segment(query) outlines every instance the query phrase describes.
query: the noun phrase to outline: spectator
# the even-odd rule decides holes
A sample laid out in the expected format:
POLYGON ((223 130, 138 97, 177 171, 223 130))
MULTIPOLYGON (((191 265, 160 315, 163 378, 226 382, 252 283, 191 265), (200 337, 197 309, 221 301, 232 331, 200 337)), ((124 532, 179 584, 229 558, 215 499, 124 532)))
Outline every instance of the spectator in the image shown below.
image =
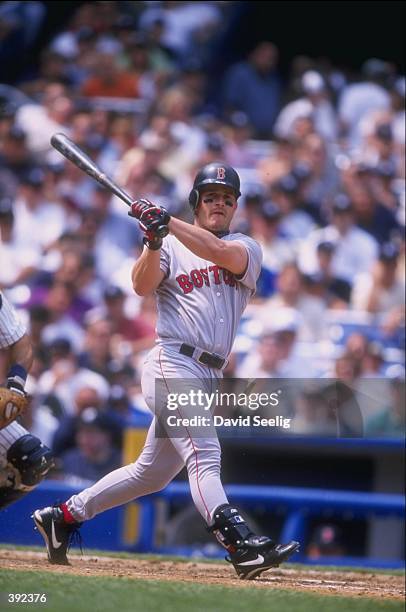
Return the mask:
POLYGON ((249 141, 252 135, 252 127, 248 117, 244 112, 236 111, 230 115, 226 129, 224 131, 226 135, 226 140, 224 148, 224 156, 226 163, 234 167, 242 167, 251 168, 255 166, 255 156, 249 147, 249 141))
POLYGON ((197 1, 199 2, 171 3, 166 3, 163 7, 149 6, 141 13, 139 21, 140 28, 148 31, 158 21, 163 23, 163 32, 161 38, 161 43, 174 54, 178 60, 189 55, 193 55, 194 50, 193 43, 193 34, 200 29, 212 31, 220 22, 221 14, 217 5, 197 1))
MULTIPOLYGON (((93 262, 89 260, 89 255, 84 255, 79 251, 69 250, 65 250, 61 253, 58 253, 59 264, 56 270, 52 272, 46 270, 37 275, 32 283, 32 287, 30 303, 36 304, 46 302, 48 294, 53 285, 58 284, 69 286, 72 290, 72 299, 66 314, 81 325, 85 314, 93 305, 92 300, 88 298, 83 290, 89 281, 88 274, 89 267, 94 268, 93 262)), ((53 258, 49 257, 47 263, 53 262, 53 258)))
POLYGON ((100 20, 101 12, 101 7, 99 3, 85 2, 74 12, 65 30, 57 34, 50 44, 50 49, 69 59, 80 59, 79 55, 80 51, 80 40, 83 33, 87 33, 93 31, 96 33, 102 31, 100 20))
POLYGON ((188 89, 179 85, 174 85, 163 93, 158 106, 158 111, 160 115, 165 115, 169 119, 170 127, 170 133, 172 141, 175 145, 169 152, 164 163, 161 166, 161 170, 167 179, 176 180, 181 169, 183 172, 191 170, 198 161, 205 147, 205 136, 202 130, 193 119, 193 110, 196 104, 196 99, 195 94, 188 89))
POLYGON ((317 527, 314 531, 308 544, 306 552, 307 557, 314 560, 320 559, 326 557, 343 557, 346 553, 346 549, 344 545, 341 531, 337 526, 330 524, 325 524, 317 527))
POLYGON ((390 194, 382 188, 382 180, 380 176, 381 173, 386 173, 389 168, 385 165, 376 167, 366 167, 361 165, 344 173, 343 182, 346 191, 352 203, 356 222, 358 226, 370 234, 380 243, 386 242, 396 238, 400 233, 399 225, 396 219, 395 212, 382 203, 386 202, 394 209, 398 206, 394 195, 389 199, 390 194))
POLYGON ((58 428, 55 430, 52 442, 52 447, 53 451, 56 455, 60 455, 68 449, 74 447, 75 443, 75 433, 78 422, 83 412, 89 408, 96 410, 101 413, 104 408, 106 398, 102 398, 101 394, 92 386, 86 386, 86 382, 85 385, 77 389, 74 395, 73 403, 69 414, 62 414, 58 428))
POLYGON ((322 388, 321 392, 330 412, 335 415, 336 423, 336 433, 338 437, 362 437, 364 432, 363 418, 359 401, 355 389, 360 373, 360 364, 356 363, 353 357, 346 352, 336 359, 333 376, 334 380, 322 388))
POLYGON ((88 208, 80 211, 80 224, 76 231, 76 237, 79 243, 79 247, 94 258, 95 266, 95 274, 106 283, 120 266, 126 257, 126 253, 115 241, 115 237, 109 235, 106 231, 101 236, 99 233, 101 224, 101 220, 96 210, 92 208, 88 208))
POLYGON ((368 349, 368 344, 369 342, 367 336, 362 333, 357 331, 350 334, 347 339, 345 343, 345 352, 351 356, 356 362, 362 363, 368 349))
POLYGON ((282 216, 282 212, 278 205, 271 201, 267 201, 250 215, 251 221, 251 229, 250 233, 253 238, 258 241, 261 246, 263 254, 263 266, 274 273, 278 273, 285 264, 292 262, 295 258, 295 253, 290 241, 286 240, 280 228, 280 223, 282 216))
POLYGON ((15 195, 18 184, 27 174, 32 169, 35 164, 33 156, 29 152, 26 145, 26 133, 19 127, 13 124, 6 132, 1 140, 0 159, 0 163, 2 168, 2 172, 7 171, 11 176, 10 180, 5 179, 8 184, 7 191, 9 195, 15 195))
POLYGON ((320 242, 317 247, 317 273, 305 276, 305 282, 308 293, 323 300, 326 305, 331 309, 345 309, 349 306, 351 291, 351 283, 334 275, 332 268, 333 259, 336 247, 335 243, 329 242, 320 242))
POLYGON ((362 67, 363 81, 350 84, 344 87, 339 100, 338 109, 342 132, 348 139, 351 147, 358 147, 362 139, 360 128, 363 119, 368 113, 379 110, 389 110, 390 106, 390 97, 385 87, 393 68, 387 63, 381 60, 373 58, 366 61, 362 67))
POLYGON ((271 196, 273 200, 281 209, 283 217, 280 223, 281 232, 289 240, 296 241, 304 238, 315 228, 314 223, 309 214, 300 209, 300 186, 298 180, 291 174, 282 177, 271 186, 271 196))
POLYGON ((374 238, 356 226, 354 222, 354 210, 350 200, 344 194, 340 194, 333 200, 332 213, 332 223, 325 228, 314 230, 302 244, 299 258, 301 270, 308 274, 317 273, 317 245, 323 242, 330 242, 336 245, 332 266, 333 274, 352 284, 357 275, 361 273, 368 273, 378 254, 378 246, 374 238))
POLYGON ((405 405, 404 401, 405 393, 405 381, 404 377, 395 377, 390 382, 390 404, 377 414, 371 417, 365 424, 366 435, 373 437, 388 436, 397 437, 399 436, 404 437, 405 433, 405 405))
POLYGON ((291 171, 295 177, 302 181, 303 185, 301 191, 301 202, 302 208, 312 216, 318 223, 322 222, 322 215, 325 202, 331 200, 337 191, 339 184, 339 179, 338 170, 334 162, 330 151, 326 143, 322 137, 314 133, 312 133, 296 144, 293 154, 295 162, 291 171), (304 174, 304 178, 299 177, 304 174))
POLYGON ((86 332, 84 342, 84 350, 80 355, 79 361, 82 367, 85 367, 93 371, 106 378, 109 378, 110 368, 110 364, 113 358, 111 342, 112 328, 112 323, 106 318, 101 318, 98 313, 93 317, 91 311, 86 321, 86 332))
POLYGON ((361 373, 361 363, 357 361, 353 354, 346 351, 335 360, 333 376, 344 383, 349 386, 353 386, 361 373))
POLYGON ((68 340, 61 337, 47 346, 50 361, 49 368, 41 376, 38 381, 37 393, 44 397, 52 395, 56 397, 61 407, 63 413, 69 415, 74 412, 75 398, 81 389, 86 388, 91 388, 93 406, 96 404, 95 394, 99 397, 100 404, 107 399, 109 391, 109 386, 106 380, 99 374, 86 368, 79 366, 77 358, 68 340))
POLYGON ((133 99, 141 96, 138 79, 135 73, 122 70, 118 67, 115 53, 105 52, 97 54, 97 60, 89 76, 83 83, 81 87, 82 94, 87 97, 107 97, 128 98, 133 99))
POLYGON ((299 395, 295 403, 295 413, 292 420, 291 429, 292 433, 296 434, 312 436, 337 436, 337 423, 336 416, 326 400, 320 389, 304 389, 299 395))
POLYGON ((256 165, 256 169, 261 186, 269 193, 272 186, 279 180, 290 173, 292 169, 292 160, 294 153, 294 143, 284 139, 280 139, 272 143, 273 147, 269 150, 259 158, 256 165))
POLYGON ((125 313, 125 292, 118 287, 110 286, 105 289, 104 295, 105 311, 106 318, 110 321, 112 328, 112 332, 115 336, 115 343, 120 345, 126 342, 131 344, 131 354, 153 347, 155 336, 155 332, 153 327, 148 325, 142 318, 138 317, 129 318, 125 313))
POLYGON ((17 241, 14 237, 14 216, 11 198, 5 197, 0 200, 0 259, 1 263, 0 272, 0 288, 7 289, 23 283, 29 281, 38 269, 41 259, 39 251, 24 242, 17 241))
POLYGON ((89 207, 96 212, 99 222, 97 240, 101 243, 108 242, 124 252, 131 251, 141 242, 137 225, 131 219, 112 210, 111 201, 111 193, 101 185, 96 185, 89 203, 89 207))
MULTIPOLYGON (((74 284, 61 283, 55 280, 48 290, 41 304, 45 306, 48 312, 48 322, 43 331, 42 338, 45 343, 51 343, 59 337, 65 337, 70 341, 76 352, 81 349, 84 335, 81 327, 68 312, 72 305, 75 293, 75 288, 74 284)), ((34 305, 29 302, 29 306, 34 305)))
POLYGON ((62 208, 55 202, 47 202, 44 192, 44 188, 45 174, 41 168, 34 168, 22 179, 19 194, 14 204, 15 222, 14 232, 16 240, 26 243, 45 252, 62 233, 67 222, 66 216, 62 208))
POLYGON ((174 200, 175 185, 171 178, 165 175, 165 157, 167 160, 168 148, 167 143, 165 139, 151 133, 149 134, 143 133, 138 141, 142 148, 143 155, 139 162, 138 167, 131 168, 131 175, 127 183, 133 193, 138 193, 142 192, 145 196, 158 204, 163 206, 171 212, 176 212, 179 208, 179 204, 174 200))
POLYGON ((75 438, 77 447, 64 453, 61 458, 64 480, 71 480, 92 483, 121 465, 121 452, 112 445, 111 423, 108 417, 89 407, 82 413, 78 421, 78 426, 75 438))
POLYGON ((49 322, 50 318, 50 314, 48 310, 45 306, 41 305, 33 305, 28 308, 29 320, 29 332, 32 343, 35 349, 39 349, 41 344, 43 331, 45 327, 49 322))
POLYGON ((243 378, 256 377, 268 377, 297 378, 310 377, 315 374, 313 365, 305 362, 298 352, 298 337, 301 321, 299 313, 290 307, 279 310, 278 317, 269 319, 269 315, 263 322, 263 332, 259 342, 259 348, 256 344, 237 368, 237 376, 243 378))
POLYGON ((337 135, 337 123, 334 109, 330 101, 327 86, 322 76, 319 72, 312 70, 308 70, 302 75, 301 82, 301 86, 304 97, 298 99, 286 105, 281 111, 276 121, 274 129, 274 134, 279 138, 290 139, 293 135, 293 128, 297 119, 311 117, 314 126, 315 132, 327 142, 331 142, 335 140, 337 135))
POLYGON ((292 309, 298 313, 300 321, 299 326, 299 336, 301 340, 315 341, 320 339, 325 335, 325 331, 323 323, 325 310, 326 306, 320 298, 306 294, 303 277, 298 267, 295 263, 288 263, 282 269, 279 274, 277 281, 277 292, 264 304, 265 316, 279 316, 280 311, 284 309, 292 309))
POLYGON ((255 349, 254 353, 249 355, 237 369, 237 377, 244 378, 248 378, 254 376, 260 378, 278 378, 283 376, 283 363, 286 356, 286 344, 289 339, 281 332, 277 333, 269 332, 265 332, 261 337, 258 345, 255 349))
POLYGON ((352 295, 352 302, 353 308, 377 314, 389 313, 393 310, 398 310, 402 308, 405 298, 405 285, 403 280, 398 278, 397 273, 397 269, 399 253, 397 246, 392 243, 387 243, 381 246, 378 259, 375 263, 370 273, 366 273, 359 276, 355 284, 352 295))
POLYGON ((378 342, 375 341, 367 343, 366 350, 361 363, 362 375, 363 378, 384 378, 384 347, 378 342))
POLYGON ((406 117, 405 108, 406 76, 401 76, 396 79, 391 91, 392 97, 392 114, 393 112, 392 126, 393 134, 395 142, 395 146, 399 153, 404 157, 405 141, 405 115, 406 117))
POLYGON ((276 71, 276 67, 278 60, 278 50, 272 42, 263 41, 256 46, 245 61, 236 64, 231 67, 225 77, 224 92, 224 108, 227 116, 236 111, 241 111, 245 113, 254 129, 256 138, 270 138, 273 125, 280 107, 281 89, 281 83, 276 71))
POLYGON ((68 124, 73 108, 72 98, 67 92, 66 86, 58 82, 52 82, 45 86, 42 97, 41 104, 24 104, 18 110, 16 116, 16 125, 20 127, 27 135, 27 145, 28 149, 36 158, 37 163, 40 161, 45 161, 45 157, 48 152, 52 150, 50 143, 51 136, 56 132, 62 132, 69 134, 68 124))

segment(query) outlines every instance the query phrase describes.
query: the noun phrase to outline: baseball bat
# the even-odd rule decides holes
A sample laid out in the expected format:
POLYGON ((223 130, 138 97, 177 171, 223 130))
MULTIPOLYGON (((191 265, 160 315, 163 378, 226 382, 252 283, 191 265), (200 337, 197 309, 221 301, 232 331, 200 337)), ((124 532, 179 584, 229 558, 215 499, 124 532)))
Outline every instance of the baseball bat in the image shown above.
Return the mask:
MULTIPOLYGON (((88 156, 85 152, 65 135, 61 133, 56 133, 51 138, 51 145, 65 157, 79 168, 121 199, 130 207, 133 203, 134 199, 105 174, 88 156)), ((163 238, 168 234, 169 230, 166 225, 161 225, 156 230, 159 237, 163 238)))

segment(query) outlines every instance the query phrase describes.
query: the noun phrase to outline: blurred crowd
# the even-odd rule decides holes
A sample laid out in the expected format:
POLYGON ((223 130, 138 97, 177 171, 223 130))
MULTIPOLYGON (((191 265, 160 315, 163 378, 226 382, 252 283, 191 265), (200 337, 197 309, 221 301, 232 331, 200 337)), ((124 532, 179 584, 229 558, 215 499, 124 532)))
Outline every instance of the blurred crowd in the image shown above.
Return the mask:
MULTIPOLYGON (((197 168, 213 160, 223 160, 237 169, 242 179, 242 194, 233 229, 250 235, 262 245, 264 259, 258 289, 242 321, 225 376, 255 378, 337 378, 356 390, 368 379, 388 379, 381 403, 362 414, 363 432, 374 436, 403 434, 404 413, 392 389, 404 388, 405 77, 397 73, 397 65, 372 57, 355 72, 301 55, 293 59, 288 80, 279 73, 279 49, 270 41, 259 41, 245 59, 228 65, 214 83, 211 78, 216 53, 241 2, 88 2, 80 4, 63 31, 57 33, 42 52, 38 68, 12 85, 0 85, 0 287, 14 303, 28 326, 35 348, 35 363, 30 375, 31 411, 25 418, 30 430, 53 448, 66 475, 91 481, 118 465, 123 428, 147 410, 139 389, 139 374, 145 352, 155 344, 155 297, 138 298, 131 289, 130 270, 141 249, 141 233, 123 203, 55 152, 48 141, 55 132, 65 133, 135 198, 145 196, 183 219, 193 220, 186 200, 197 168)), ((40 19, 42 2, 4 3, 0 10, 0 58, 4 60, 13 41, 28 48, 39 21, 21 18, 22 4, 40 19)), ((294 416, 294 433, 331 433, 330 425, 321 428, 314 396, 294 416)))

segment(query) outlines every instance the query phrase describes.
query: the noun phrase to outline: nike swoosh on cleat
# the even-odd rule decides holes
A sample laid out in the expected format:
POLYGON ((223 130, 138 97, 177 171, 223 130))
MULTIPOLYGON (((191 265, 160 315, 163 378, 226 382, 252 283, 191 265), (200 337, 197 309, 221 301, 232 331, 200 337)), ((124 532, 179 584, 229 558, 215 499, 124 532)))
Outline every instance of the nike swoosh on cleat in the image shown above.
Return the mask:
POLYGON ((264 558, 262 555, 258 555, 257 558, 252 560, 240 563, 235 564, 241 566, 246 566, 251 565, 260 564, 264 562, 264 558))
POLYGON ((51 531, 52 543, 53 547, 57 549, 62 545, 62 542, 59 542, 56 537, 54 521, 52 521, 51 531))

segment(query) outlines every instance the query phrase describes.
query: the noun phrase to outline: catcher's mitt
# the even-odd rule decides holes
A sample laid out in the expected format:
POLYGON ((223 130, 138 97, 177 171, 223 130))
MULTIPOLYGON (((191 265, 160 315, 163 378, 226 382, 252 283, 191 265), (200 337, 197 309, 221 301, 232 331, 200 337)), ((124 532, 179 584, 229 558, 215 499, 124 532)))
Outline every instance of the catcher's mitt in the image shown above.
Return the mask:
POLYGON ((27 406, 27 395, 5 387, 0 387, 0 430, 6 427, 18 417, 22 413, 23 413, 27 406))

